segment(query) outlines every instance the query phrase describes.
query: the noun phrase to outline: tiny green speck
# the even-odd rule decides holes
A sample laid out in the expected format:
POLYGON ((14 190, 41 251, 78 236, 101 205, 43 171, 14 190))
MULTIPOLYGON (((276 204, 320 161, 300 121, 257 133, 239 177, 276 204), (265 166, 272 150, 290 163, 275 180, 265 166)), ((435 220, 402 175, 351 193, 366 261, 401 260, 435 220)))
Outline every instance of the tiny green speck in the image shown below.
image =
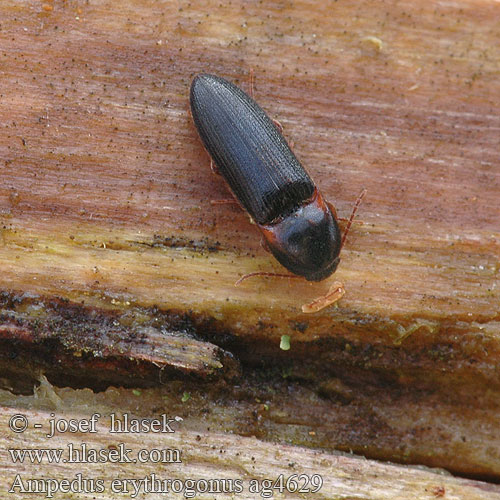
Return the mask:
POLYGON ((280 349, 286 351, 290 349, 290 336, 286 335, 282 335, 281 338, 280 345, 280 349))
POLYGON ((186 392, 184 392, 182 397, 181 400, 183 403, 187 402, 190 398, 190 393, 186 392))
POLYGON ((137 389, 133 389, 132 393, 136 396, 141 396, 141 390, 137 389))

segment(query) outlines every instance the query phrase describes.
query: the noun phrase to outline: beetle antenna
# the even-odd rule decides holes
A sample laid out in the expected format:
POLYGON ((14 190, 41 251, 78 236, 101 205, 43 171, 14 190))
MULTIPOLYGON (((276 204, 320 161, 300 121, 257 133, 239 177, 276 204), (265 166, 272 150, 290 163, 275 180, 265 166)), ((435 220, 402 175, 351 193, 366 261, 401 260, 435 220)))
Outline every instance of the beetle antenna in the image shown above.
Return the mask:
POLYGON ((272 277, 291 278, 302 278, 302 276, 295 275, 289 274, 283 274, 267 272, 254 272, 245 275, 240 278, 236 281, 234 285, 236 286, 240 284, 242 282, 251 277, 258 276, 272 277))
POLYGON ((345 242, 353 220, 358 209, 363 199, 367 192, 367 189, 364 188, 358 196, 358 197, 355 203, 350 217, 343 235, 342 238, 341 244, 341 248, 343 247, 345 242))

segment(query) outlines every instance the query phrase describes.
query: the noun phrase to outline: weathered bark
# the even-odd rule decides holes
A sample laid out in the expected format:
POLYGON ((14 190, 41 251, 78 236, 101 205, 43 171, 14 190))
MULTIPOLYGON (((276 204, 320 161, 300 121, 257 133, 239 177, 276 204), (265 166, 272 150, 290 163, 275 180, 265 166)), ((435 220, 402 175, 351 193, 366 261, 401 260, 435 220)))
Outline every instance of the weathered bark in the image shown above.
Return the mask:
POLYGON ((218 398, 233 422, 226 427, 241 433, 262 400, 270 404, 258 437, 330 449, 351 450, 371 457, 445 467, 457 473, 500 477, 499 406, 500 326, 499 245, 500 3, 491 1, 431 2, 359 2, 198 3, 92 2, 81 6, 67 2, 3 2, 0 11, 1 222, 0 255, 1 282, 0 367, 3 386, 26 393, 42 371, 56 384, 103 389, 110 384, 147 387, 175 378, 189 377, 190 391, 218 398), (238 276, 255 270, 280 271, 279 265, 261 248, 259 233, 240 209, 229 205, 211 206, 210 200, 229 196, 221 178, 212 174, 189 115, 187 98, 191 76, 202 71, 217 73, 245 86, 249 68, 256 70, 256 100, 281 122, 300 159, 341 216, 346 216, 362 186, 369 190, 347 243, 335 278, 345 283, 347 294, 336 307, 305 316, 299 306, 328 290, 329 281, 315 285, 297 280, 257 279, 233 287, 238 276), (292 348, 284 354, 279 348, 281 335, 290 335, 292 348), (314 434, 293 435, 293 424, 309 428, 314 434))
MULTIPOLYGON (((442 471, 387 464, 346 454, 324 452, 295 446, 262 442, 254 437, 244 437, 215 431, 190 415, 190 403, 164 397, 162 405, 158 407, 159 394, 157 390, 148 390, 141 394, 126 390, 109 389, 105 394, 95 395, 88 390, 54 389, 44 379, 35 397, 23 397, 24 414, 31 426, 23 433, 1 433, 0 444, 4 456, 0 484, 2 491, 9 491, 9 499, 25 499, 30 479, 49 480, 44 486, 53 488, 62 480, 74 480, 79 473, 83 479, 102 479, 105 490, 97 496, 103 499, 122 497, 112 492, 111 483, 116 479, 147 480, 137 484, 142 495, 153 475, 159 480, 182 480, 186 488, 197 488, 191 481, 221 479, 241 481, 242 492, 230 494, 199 494, 194 498, 263 498, 258 493, 250 494, 250 480, 259 480, 265 487, 278 486, 280 474, 289 487, 282 492, 274 488, 274 498, 300 498, 331 499, 336 498, 391 499, 411 498, 415 499, 454 498, 491 500, 500 498, 500 486, 454 477, 442 471), (150 411, 148 417, 161 418, 160 411, 174 421, 169 423, 170 432, 162 433, 155 432, 111 434, 110 429, 117 431, 124 422, 123 409, 127 412, 138 405, 150 411), (164 464, 153 463, 150 459, 135 463, 92 463, 92 450, 119 450, 122 443, 124 449, 132 450, 125 455, 132 460, 137 459, 139 451, 163 450, 164 464), (27 459, 23 463, 12 461, 10 451, 28 448, 62 450, 61 459, 86 459, 86 463, 71 464, 55 463, 30 464, 27 459), (84 418, 89 425, 84 433, 53 432, 52 422, 59 419, 61 414, 82 424, 84 418), (302 473, 312 482, 320 475, 323 483, 318 492, 298 494, 291 491, 302 473), (98 412, 95 429, 91 425, 92 414, 98 412), (114 428, 109 418, 110 412, 114 415, 114 428), (174 418, 184 414, 184 422, 174 418), (38 429, 32 428, 35 423, 42 426, 38 429), (82 442, 87 447, 84 456, 82 442)), ((0 427, 7 430, 12 416, 18 411, 1 405, 0 410, 0 427)), ((146 498, 183 498, 183 493, 175 494, 171 489, 162 495, 157 489, 148 494, 146 498)), ((81 489, 74 498, 93 499, 95 494, 82 492, 81 482, 75 486, 81 489)), ((129 429, 133 429, 134 413, 127 413, 129 429)), ((128 483, 129 497, 135 492, 133 485, 128 483)), ((303 477, 298 484, 312 488, 303 477)), ((9 399, 0 390, 0 402, 9 399)), ((158 452, 143 457, 158 457, 158 452)))

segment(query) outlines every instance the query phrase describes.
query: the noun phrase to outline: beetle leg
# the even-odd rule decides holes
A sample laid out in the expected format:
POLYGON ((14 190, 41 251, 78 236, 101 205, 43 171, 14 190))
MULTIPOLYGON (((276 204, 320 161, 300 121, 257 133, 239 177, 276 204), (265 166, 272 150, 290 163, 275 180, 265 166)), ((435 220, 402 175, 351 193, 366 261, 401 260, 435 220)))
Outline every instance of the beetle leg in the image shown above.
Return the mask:
POLYGON ((278 120, 271 118, 272 121, 276 126, 280 132, 282 135, 283 133, 283 126, 278 120))
POLYGON ((326 202, 326 203, 330 209, 331 212, 335 219, 339 220, 336 210, 333 204, 327 201, 326 202))
MULTIPOLYGON (((284 126, 283 128, 283 126, 278 120, 271 118, 271 120, 276 126, 281 134, 283 135, 284 126)), ((293 153, 294 150, 294 141, 288 141, 288 144, 293 153)))
MULTIPOLYGON (((254 72, 253 68, 250 68, 249 73, 249 94, 252 99, 254 99, 254 87, 255 79, 254 72)), ((278 129, 281 134, 283 134, 283 126, 278 120, 271 118, 271 120, 275 125, 278 129)), ((291 149, 293 150, 293 142, 289 143, 291 149)))
POLYGON ((266 252, 270 252, 270 249, 265 238, 262 235, 261 237, 260 244, 262 247, 266 252))
POLYGON ((239 202, 235 199, 233 198, 231 199, 227 198, 229 199, 210 200, 211 205, 217 205, 234 204, 238 204, 239 206, 239 202))
POLYGON ((254 99, 254 72, 253 68, 250 68, 249 73, 249 94, 252 99, 254 99))
MULTIPOLYGON (((341 217, 337 217, 337 221, 344 223, 344 224, 348 223, 349 219, 341 217)), ((364 225, 364 221, 362 221, 358 219, 358 220, 352 222, 353 224, 364 225)))
POLYGON ((210 168, 212 172, 212 173, 220 175, 220 172, 218 168, 212 158, 210 158, 210 168))

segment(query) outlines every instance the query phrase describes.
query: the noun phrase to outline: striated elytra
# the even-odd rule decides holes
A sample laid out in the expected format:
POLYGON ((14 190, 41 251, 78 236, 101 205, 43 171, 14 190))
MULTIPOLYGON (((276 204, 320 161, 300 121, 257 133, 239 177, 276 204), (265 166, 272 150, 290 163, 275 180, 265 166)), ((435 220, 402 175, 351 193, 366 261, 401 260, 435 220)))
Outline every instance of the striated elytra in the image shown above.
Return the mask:
POLYGON ((320 281, 331 275, 338 266, 342 240, 337 220, 310 177, 301 165, 277 127, 256 102, 238 87, 223 78, 208 74, 200 74, 193 79, 190 92, 191 109, 194 122, 205 147, 237 199, 254 220, 265 238, 268 247, 279 262, 290 271, 311 281, 320 281))

